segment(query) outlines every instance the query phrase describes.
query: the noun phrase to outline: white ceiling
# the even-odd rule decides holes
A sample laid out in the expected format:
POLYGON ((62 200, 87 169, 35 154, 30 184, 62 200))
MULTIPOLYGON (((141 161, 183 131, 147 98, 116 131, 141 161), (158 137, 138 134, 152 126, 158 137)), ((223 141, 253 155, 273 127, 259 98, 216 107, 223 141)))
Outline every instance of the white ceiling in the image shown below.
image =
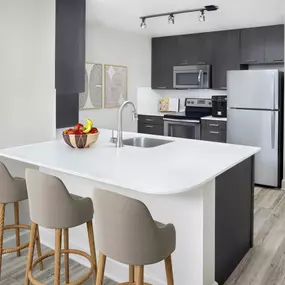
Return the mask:
POLYGON ((284 0, 194 0, 87 0, 87 18, 88 24, 93 23, 100 23, 106 26, 120 30, 129 31, 150 36, 160 36, 210 31, 259 26, 284 23, 284 15, 285 9, 284 0), (139 17, 150 14, 168 12, 179 10, 198 8, 206 5, 217 5, 221 8, 216 12, 211 12, 206 14, 206 22, 199 22, 198 19, 199 12, 181 15, 177 15, 175 19, 176 21, 175 25, 169 25, 166 17, 147 20, 148 29, 141 29, 139 17))

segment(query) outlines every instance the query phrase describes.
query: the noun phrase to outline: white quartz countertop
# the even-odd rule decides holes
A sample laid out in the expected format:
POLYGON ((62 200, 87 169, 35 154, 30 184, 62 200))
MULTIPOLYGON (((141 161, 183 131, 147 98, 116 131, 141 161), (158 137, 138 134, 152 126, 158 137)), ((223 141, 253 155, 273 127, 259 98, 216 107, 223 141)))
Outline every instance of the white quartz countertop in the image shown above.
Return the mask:
POLYGON ((0 156, 24 162, 57 171, 85 178, 110 185, 129 189, 145 193, 154 194, 175 194, 187 191, 196 188, 213 179, 234 166, 258 152, 259 148, 216 143, 194 140, 178 139, 174 138, 145 135, 134 133, 124 133, 124 138, 129 138, 143 136, 172 140, 172 143, 167 144, 152 148, 141 148, 129 146, 119 149, 115 148, 114 144, 110 143, 111 131, 101 129, 99 138, 96 144, 88 149, 74 149, 65 144, 63 139, 35 144, 0 150, 0 156))
POLYGON ((218 121, 222 121, 227 122, 227 118, 217 117, 209 116, 204 117, 200 118, 203 120, 209 120, 218 121))

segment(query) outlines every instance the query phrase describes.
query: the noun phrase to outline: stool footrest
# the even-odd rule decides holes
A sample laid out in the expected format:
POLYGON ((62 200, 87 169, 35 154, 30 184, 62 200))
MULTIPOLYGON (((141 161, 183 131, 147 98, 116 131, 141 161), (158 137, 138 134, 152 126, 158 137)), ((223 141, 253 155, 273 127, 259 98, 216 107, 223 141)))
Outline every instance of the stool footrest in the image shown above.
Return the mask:
MULTIPOLYGON (((19 247, 12 248, 2 249, 2 254, 6 254, 16 252, 20 250, 22 250, 28 247, 29 246, 29 242, 23 244, 18 246, 19 247)), ((3 230, 6 231, 4 230, 21 229, 26 229, 31 230, 31 226, 22 224, 18 225, 10 225, 4 226, 3 230)), ((38 237, 38 232, 37 235, 36 240, 38 237)))
MULTIPOLYGON (((78 250, 70 249, 64 250, 64 249, 59 252, 62 254, 73 254, 82 256, 89 260, 89 261, 91 265, 90 271, 83 277, 79 280, 77 280, 67 284, 65 285, 80 285, 82 284, 90 278, 93 273, 95 269, 95 263, 94 265, 91 256, 85 252, 78 250)), ((51 257, 51 256, 55 255, 55 251, 53 250, 46 253, 40 257, 36 259, 32 265, 31 269, 28 273, 28 277, 32 284, 37 285, 46 285, 43 283, 41 283, 37 280, 36 280, 32 274, 32 272, 38 263, 42 261, 47 258, 51 257)))

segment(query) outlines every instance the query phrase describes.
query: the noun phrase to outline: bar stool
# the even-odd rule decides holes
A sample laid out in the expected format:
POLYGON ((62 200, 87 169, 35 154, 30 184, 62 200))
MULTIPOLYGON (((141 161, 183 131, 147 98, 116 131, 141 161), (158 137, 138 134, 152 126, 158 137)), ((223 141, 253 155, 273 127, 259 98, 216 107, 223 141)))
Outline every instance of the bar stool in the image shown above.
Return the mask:
MULTIPOLYGON (((13 178, 4 164, 0 162, 0 277, 1 275, 2 259, 2 255, 8 253, 17 252, 17 256, 20 257, 20 251, 29 246, 29 242, 25 243, 21 245, 20 238, 20 229, 26 229, 31 230, 31 226, 27 225, 19 224, 19 202, 28 199, 28 197, 25 179, 19 178, 13 178), (10 230, 15 228, 16 238, 16 248, 3 249, 3 235, 5 230, 10 230), (14 216, 15 224, 11 225, 4 226, 5 214, 5 209, 6 205, 12 203, 14 204, 14 216)), ((39 237, 38 229, 36 226, 35 231, 38 255, 41 256, 40 238, 39 237)), ((39 264, 40 270, 43 270, 43 265, 41 261, 39 264)))
POLYGON ((64 254, 65 272, 65 284, 76 285, 82 284, 94 274, 94 280, 96 275, 97 269, 94 236, 92 220, 94 215, 93 204, 91 198, 83 198, 69 194, 65 186, 61 180, 53 176, 42 173, 36 170, 26 169, 26 177, 29 200, 30 213, 32 222, 32 229, 30 237, 30 244, 26 270, 25 285, 29 285, 29 280, 33 284, 41 285, 41 283, 33 277, 32 272, 36 265, 44 259, 54 255, 54 285, 60 285, 60 272, 61 254, 64 254), (55 230, 55 249, 43 255, 33 262, 34 243, 35 237, 35 231, 38 225, 47 228, 55 230), (90 255, 82 251, 78 250, 69 249, 69 229, 83 224, 86 223, 87 227, 90 250, 90 255), (69 283, 69 254, 74 254, 81 255, 90 261, 91 268, 87 275, 78 280, 69 283), (62 237, 62 228, 64 232, 64 250, 61 249, 62 237))
POLYGON ((171 224, 165 225, 161 223, 154 221, 147 207, 140 201, 114 193, 102 190, 96 190, 94 203, 97 237, 97 245, 99 249, 99 258, 96 285, 102 285, 104 276, 106 257, 108 257, 122 263, 129 265, 129 282, 122 283, 119 285, 147 285, 144 281, 144 266, 147 265, 157 263, 163 260, 165 261, 166 276, 168 285, 174 285, 171 256, 174 251, 176 246, 176 234, 174 226, 171 224))

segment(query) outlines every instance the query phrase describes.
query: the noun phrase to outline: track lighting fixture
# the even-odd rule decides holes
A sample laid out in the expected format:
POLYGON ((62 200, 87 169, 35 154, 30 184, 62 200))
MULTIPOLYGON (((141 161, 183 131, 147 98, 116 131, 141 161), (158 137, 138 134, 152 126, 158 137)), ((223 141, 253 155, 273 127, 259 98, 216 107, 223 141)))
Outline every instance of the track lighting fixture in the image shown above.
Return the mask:
POLYGON ((140 27, 144 29, 147 28, 146 19, 145 18, 141 18, 142 20, 140 27))
POLYGON ((168 18, 168 23, 171 24, 175 24, 175 22, 174 15, 172 14, 170 14, 168 18))
POLYGON ((146 19, 155 18, 159 17, 168 16, 168 23, 170 24, 174 24, 175 22, 174 16, 178 14, 181 14, 195 12, 200 12, 199 17, 199 21, 204 22, 205 22, 206 18, 205 14, 206 10, 208 12, 216 11, 220 8, 218 6, 214 5, 209 5, 201 8, 194 9, 188 10, 184 10, 180 11, 172 12, 157 14, 149 15, 141 17, 140 18, 142 22, 141 23, 141 28, 145 28, 147 27, 146 23, 146 19))
POLYGON ((205 22, 206 18, 205 14, 205 10, 201 10, 200 12, 199 19, 200 22, 205 22))

